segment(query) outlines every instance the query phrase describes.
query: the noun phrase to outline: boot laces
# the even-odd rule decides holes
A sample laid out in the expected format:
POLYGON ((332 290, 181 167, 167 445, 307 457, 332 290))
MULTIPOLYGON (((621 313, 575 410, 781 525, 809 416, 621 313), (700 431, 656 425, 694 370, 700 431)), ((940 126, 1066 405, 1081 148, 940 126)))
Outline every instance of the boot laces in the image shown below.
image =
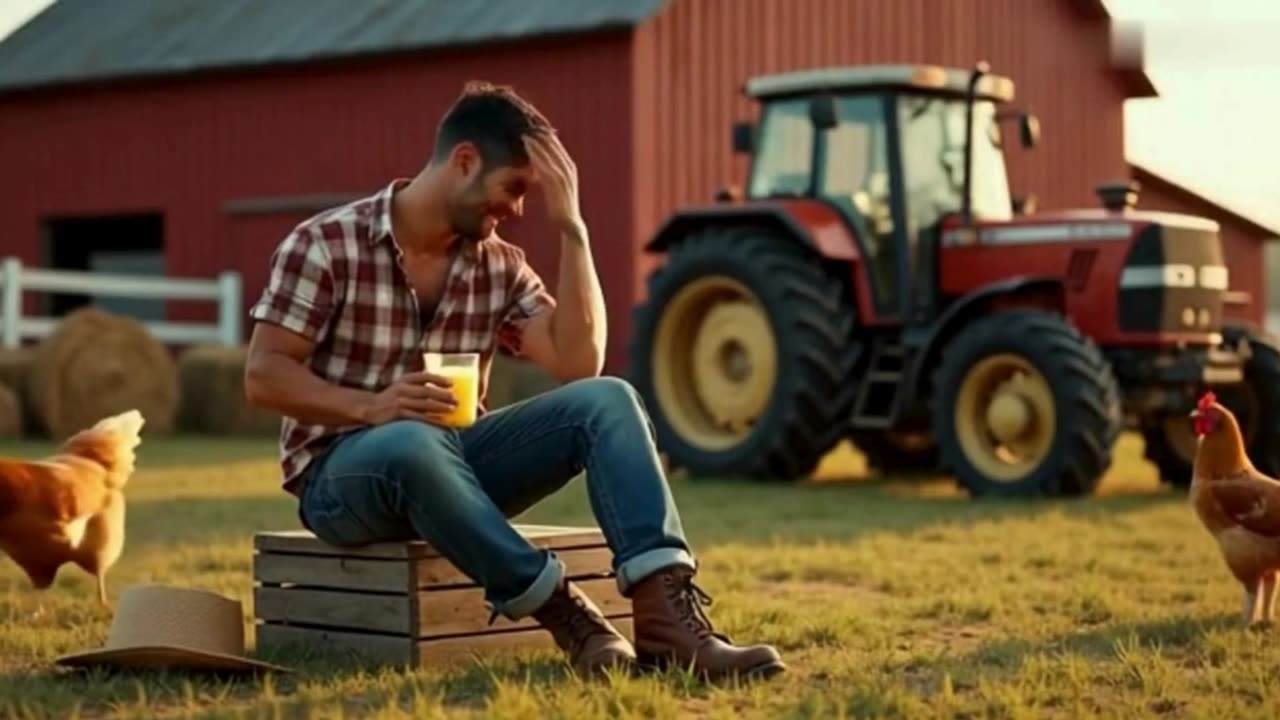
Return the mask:
POLYGON ((589 637, 600 632, 601 628, 596 621, 591 610, 586 603, 584 597, 578 594, 567 591, 563 594, 556 593, 542 615, 546 623, 554 627, 568 628, 569 638, 576 652, 589 637))
POLYGON ((724 638, 715 629, 709 617, 702 608, 713 604, 713 598, 695 583, 691 575, 680 574, 674 577, 668 576, 669 596, 686 626, 700 637, 710 636, 724 638))

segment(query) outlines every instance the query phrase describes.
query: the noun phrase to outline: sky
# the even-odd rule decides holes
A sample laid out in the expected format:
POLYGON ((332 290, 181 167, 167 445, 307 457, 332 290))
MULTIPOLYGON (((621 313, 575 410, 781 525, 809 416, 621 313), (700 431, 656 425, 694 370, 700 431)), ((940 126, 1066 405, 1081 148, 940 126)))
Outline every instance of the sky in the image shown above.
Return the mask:
MULTIPOLYGON (((1280 131, 1264 129, 1280 126, 1280 27, 1280 0, 1103 0, 1117 23, 1140 22, 1145 40, 1145 66, 1162 97, 1129 101, 1126 107, 1126 142, 1128 159, 1280 232, 1280 131)), ((0 39, 49 4, 52 0, 0 0, 0 39)))

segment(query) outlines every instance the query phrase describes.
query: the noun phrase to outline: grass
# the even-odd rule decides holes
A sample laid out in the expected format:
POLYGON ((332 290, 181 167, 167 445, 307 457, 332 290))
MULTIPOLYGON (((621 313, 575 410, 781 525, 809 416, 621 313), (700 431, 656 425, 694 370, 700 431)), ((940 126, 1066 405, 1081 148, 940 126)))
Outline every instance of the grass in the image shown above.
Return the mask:
MULTIPOLYGON (((34 593, 14 564, 0 561, 0 717, 103 717, 386 718, 415 717, 813 717, 1274 717, 1280 710, 1280 653, 1268 633, 1244 631, 1237 620, 1239 594, 1181 495, 1159 486, 1141 455, 1140 441, 1125 437, 1118 461, 1098 496, 1079 502, 975 503, 955 492, 946 479, 847 480, 862 471, 856 455, 837 453, 821 468, 816 481, 799 485, 673 480, 674 490, 703 563, 702 584, 716 599, 710 614, 734 639, 776 643, 791 666, 790 674, 766 684, 740 688, 703 686, 677 674, 604 683, 581 683, 551 654, 492 659, 490 664, 409 671, 369 670, 293 660, 297 675, 256 681, 158 675, 110 675, 55 670, 55 656, 103 642, 111 617, 94 604, 91 580, 67 567, 49 593, 34 593)), ((250 535, 256 529, 294 526, 293 506, 278 492, 271 444, 184 439, 146 444, 140 470, 130 486, 129 537, 125 556, 109 581, 113 598, 125 584, 150 581, 200 586, 240 598, 251 609, 250 535)), ((536 522, 590 522, 581 480, 520 518, 536 522)), ((42 448, 8 446, 0 450, 33 456, 42 448)))

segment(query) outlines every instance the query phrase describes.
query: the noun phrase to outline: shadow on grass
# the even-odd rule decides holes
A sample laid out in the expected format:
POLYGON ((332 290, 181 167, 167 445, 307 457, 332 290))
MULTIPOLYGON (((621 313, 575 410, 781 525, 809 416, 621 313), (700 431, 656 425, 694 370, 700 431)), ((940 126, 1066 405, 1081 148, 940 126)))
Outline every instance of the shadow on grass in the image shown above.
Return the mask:
POLYGON ((1089 630, 1039 639, 1009 638, 987 642, 968 654, 914 663, 905 669, 915 680, 914 685, 927 687, 929 693, 939 689, 944 674, 949 675, 956 687, 975 687, 979 681, 998 682, 1017 673, 1031 658, 1044 656, 1076 655, 1090 662, 1123 662, 1126 655, 1138 650, 1178 653, 1196 650, 1209 632, 1224 631, 1245 631, 1237 614, 1216 614, 1205 616, 1175 616, 1160 620, 1106 625, 1089 630))

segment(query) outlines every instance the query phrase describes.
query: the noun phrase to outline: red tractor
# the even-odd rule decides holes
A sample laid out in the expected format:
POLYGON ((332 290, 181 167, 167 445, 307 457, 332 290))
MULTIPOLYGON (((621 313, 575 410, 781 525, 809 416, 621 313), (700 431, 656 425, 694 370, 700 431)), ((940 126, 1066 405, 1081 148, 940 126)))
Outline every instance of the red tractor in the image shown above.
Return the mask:
POLYGON ((746 192, 723 190, 712 204, 678 210, 646 246, 667 259, 649 278, 647 298, 636 310, 629 371, 652 415, 661 450, 694 475, 730 475, 785 479, 805 477, 840 440, 848 438, 882 471, 949 470, 973 496, 1077 496, 1091 493, 1112 461, 1112 447, 1123 428, 1138 429, 1165 482, 1187 485, 1195 443, 1186 417, 1200 391, 1211 386, 1243 422, 1250 454, 1261 470, 1280 475, 1280 350, 1256 330, 1223 324, 1228 277, 1216 223, 1198 217, 1133 210, 1134 189, 1127 184, 1101 187, 1102 208, 1039 214, 1011 197, 1002 149, 1001 122, 1016 120, 1024 147, 1035 145, 1040 127, 1033 115, 1004 109, 1013 97, 1013 84, 980 64, 971 71, 930 66, 880 66, 820 69, 752 78, 744 91, 761 104, 760 123, 734 125, 734 150, 752 153, 746 192))

